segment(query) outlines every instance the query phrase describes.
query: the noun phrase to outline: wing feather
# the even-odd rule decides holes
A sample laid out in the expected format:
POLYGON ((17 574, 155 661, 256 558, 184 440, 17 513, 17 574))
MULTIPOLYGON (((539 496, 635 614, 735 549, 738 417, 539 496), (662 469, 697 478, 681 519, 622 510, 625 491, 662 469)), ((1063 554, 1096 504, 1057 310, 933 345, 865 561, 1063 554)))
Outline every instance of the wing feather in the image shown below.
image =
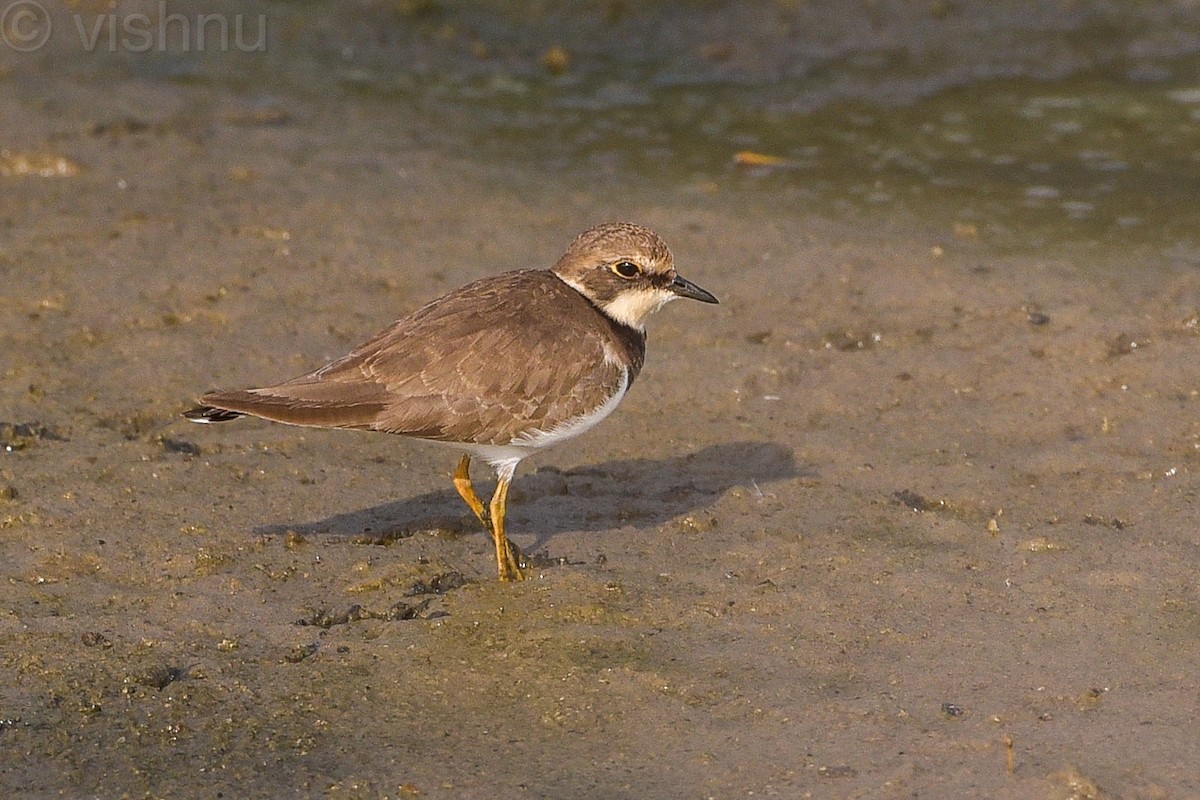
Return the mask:
POLYGON ((587 414, 602 405, 620 387, 626 366, 608 357, 615 336, 634 377, 641 366, 645 343, 639 332, 619 331, 597 308, 549 271, 516 271, 474 282, 433 302, 397 322, 344 357, 310 373, 273 387, 207 394, 200 400, 207 406, 294 424, 371 429, 431 439, 503 445, 522 435, 551 428, 555 422, 587 414))

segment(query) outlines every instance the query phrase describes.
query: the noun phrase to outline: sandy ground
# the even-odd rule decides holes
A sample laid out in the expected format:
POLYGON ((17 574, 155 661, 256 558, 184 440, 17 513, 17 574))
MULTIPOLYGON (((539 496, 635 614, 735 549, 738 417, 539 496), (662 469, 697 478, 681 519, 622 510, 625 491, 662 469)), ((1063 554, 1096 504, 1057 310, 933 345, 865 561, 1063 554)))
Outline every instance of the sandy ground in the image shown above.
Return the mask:
POLYGON ((1049 254, 1003 254, 951 219, 824 218, 739 187, 578 185, 453 161, 395 131, 355 124, 353 104, 291 118, 256 112, 219 93, 200 105, 152 82, 101 100, 64 85, 44 101, 3 83, 5 164, 51 155, 50 176, 2 175, 0 339, 4 354, 0 470, 0 793, 14 797, 692 798, 779 797, 1200 798, 1198 523, 1200 274, 1149 250, 1062 248, 1049 254), (678 302, 652 322, 648 366, 622 409, 594 433, 524 464, 512 494, 513 539, 542 556, 530 582, 500 586, 487 542, 449 485, 455 457, 443 449, 379 435, 310 431, 250 422, 200 429, 177 416, 200 391, 283 379, 340 354, 402 313, 471 278, 512 268, 549 265, 578 230, 611 217, 651 224, 671 243, 683 273, 722 298, 718 308, 678 302))

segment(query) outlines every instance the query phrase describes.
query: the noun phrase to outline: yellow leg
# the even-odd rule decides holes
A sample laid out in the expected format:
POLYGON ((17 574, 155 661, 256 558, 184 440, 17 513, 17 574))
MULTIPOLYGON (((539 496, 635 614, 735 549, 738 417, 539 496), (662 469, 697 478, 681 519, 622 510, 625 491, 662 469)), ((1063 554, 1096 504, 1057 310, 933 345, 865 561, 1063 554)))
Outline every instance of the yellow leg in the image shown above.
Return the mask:
POLYGON ((507 496, 511 479, 501 475, 490 503, 490 519, 492 523, 490 530, 496 545, 497 558, 500 580, 505 581, 523 580, 524 576, 521 570, 522 556, 519 549, 505 536, 505 527, 507 496))
POLYGON ((469 475, 470 459, 469 454, 464 454, 455 472, 453 482, 457 491, 492 537, 495 543, 500 581, 505 581, 525 579, 521 569, 522 555, 517 547, 507 539, 504 530, 508 489, 510 484, 510 479, 501 478, 491 500, 490 509, 484 505, 474 488, 469 475))
POLYGON ((453 478, 455 488, 490 534, 491 528, 487 515, 487 510, 475 490, 469 475, 470 459, 469 454, 463 454, 453 478))

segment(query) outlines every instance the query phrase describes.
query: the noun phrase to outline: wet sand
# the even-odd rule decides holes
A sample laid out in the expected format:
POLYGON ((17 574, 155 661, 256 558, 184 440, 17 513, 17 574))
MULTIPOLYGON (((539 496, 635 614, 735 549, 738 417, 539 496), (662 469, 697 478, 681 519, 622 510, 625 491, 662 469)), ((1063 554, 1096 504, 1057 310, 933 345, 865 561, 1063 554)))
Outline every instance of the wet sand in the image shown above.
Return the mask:
POLYGON ((18 797, 801 797, 1199 797, 1196 654, 1200 617, 1196 580, 1200 273, 1151 248, 1070 247, 1012 255, 956 220, 834 216, 777 207, 729 174, 684 187, 577 184, 451 159, 401 127, 373 131, 352 101, 264 115, 236 95, 134 83, 101 100, 65 85, 43 103, 14 83, 1 84, 3 146, 13 153, 67 158, 60 176, 4 175, 1 334, 5 356, 0 457, 0 555, 5 588, 0 634, 0 788, 18 797), (178 417, 199 391, 281 380, 337 356, 399 315, 475 276, 551 263, 579 229, 615 217, 652 225, 672 246, 682 272, 721 297, 720 307, 675 303, 651 322, 647 368, 620 410, 594 433, 524 464, 512 491, 512 538, 541 558, 527 583, 497 584, 489 545, 449 485, 455 457, 443 449, 381 435, 311 431, 248 421, 201 429, 178 417))

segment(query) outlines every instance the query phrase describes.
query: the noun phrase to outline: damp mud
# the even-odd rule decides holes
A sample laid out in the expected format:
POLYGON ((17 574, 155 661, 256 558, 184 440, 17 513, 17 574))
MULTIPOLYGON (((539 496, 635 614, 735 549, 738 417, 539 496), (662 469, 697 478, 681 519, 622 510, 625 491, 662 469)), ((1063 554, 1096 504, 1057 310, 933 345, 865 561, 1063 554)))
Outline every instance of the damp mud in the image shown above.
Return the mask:
MULTIPOLYGON (((1195 48, 1174 4, 1137 4, 1117 29, 1079 3, 1042 15, 1062 58, 1045 66, 1045 37, 974 54, 968 36, 925 73, 879 58, 883 39, 951 23, 965 37, 985 7, 963 2, 916 20, 904 4, 870 4, 876 17, 796 52, 801 27, 744 29, 735 9, 706 5, 707 28, 663 40, 709 66, 691 95, 721 98, 699 140, 603 127, 681 91, 670 70, 597 63, 607 41, 510 21, 483 29, 478 10, 421 3, 361 7, 323 40, 305 4, 273 5, 271 49, 253 68, 206 54, 78 54, 56 37, 45 54, 4 52, 0 120, 0 393, 0 793, 11 797, 694 798, 771 797, 1188 798, 1200 795, 1199 689, 1200 260, 1183 188, 1196 170, 1186 76, 1195 48), (387 435, 301 429, 252 421, 198 427, 179 416, 203 390, 277 382, 337 357, 402 314, 474 277, 551 264, 578 231, 611 218, 650 225, 670 244, 682 273, 721 298, 718 306, 674 302, 650 321, 647 365, 619 410, 594 432, 522 463, 510 494, 509 534, 531 559, 530 581, 498 583, 492 546, 451 485, 455 452, 387 435), (386 62, 345 51, 347 31, 410 68, 381 90, 386 62), (819 89, 784 106, 759 70, 819 89), (575 135, 512 152, 526 122, 575 135), (887 65, 912 81, 888 103, 887 65), (804 55, 827 70, 771 71, 804 55), (615 103, 594 112, 575 100, 586 93, 615 103), (1106 48, 1072 30, 1126 37, 1106 48), (729 118, 738 84, 752 100, 729 118), (994 65, 972 83, 972 56, 994 65), (404 31, 384 43, 362 29, 404 31)), ((822 5, 769 4, 778 22, 822 5)), ((1026 31, 1003 14, 992 30, 1026 31)))

